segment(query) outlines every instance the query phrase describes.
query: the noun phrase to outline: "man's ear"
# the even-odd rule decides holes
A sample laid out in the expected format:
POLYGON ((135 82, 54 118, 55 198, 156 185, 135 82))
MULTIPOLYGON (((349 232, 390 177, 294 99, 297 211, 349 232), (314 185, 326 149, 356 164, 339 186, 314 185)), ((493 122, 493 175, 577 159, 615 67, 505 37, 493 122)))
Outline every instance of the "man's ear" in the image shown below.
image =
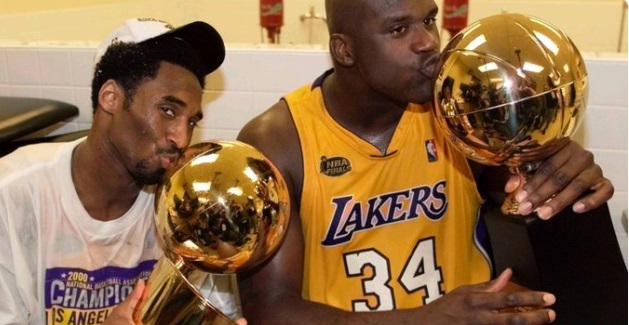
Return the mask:
POLYGON ((108 114, 113 114, 117 108, 122 106, 124 99, 124 93, 119 85, 113 79, 109 79, 101 86, 98 97, 99 102, 99 106, 108 114))
POLYGON ((346 35, 342 34, 335 33, 330 36, 330 42, 329 40, 330 47, 330 51, 333 59, 342 65, 348 67, 354 64, 353 51, 350 39, 346 35))

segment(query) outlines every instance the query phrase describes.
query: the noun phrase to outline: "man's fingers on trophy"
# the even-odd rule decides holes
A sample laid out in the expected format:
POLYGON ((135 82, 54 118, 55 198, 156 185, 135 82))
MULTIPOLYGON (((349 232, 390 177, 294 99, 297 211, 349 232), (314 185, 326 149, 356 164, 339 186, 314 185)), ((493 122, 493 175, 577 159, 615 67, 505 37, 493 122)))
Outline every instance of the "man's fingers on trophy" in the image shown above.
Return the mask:
POLYGON ((593 185, 590 189, 596 192, 601 192, 601 194, 606 196, 607 199, 611 198, 614 194, 615 190, 613 183, 607 178, 602 177, 604 178, 601 179, 593 185))
POLYGON ((562 188, 558 189, 557 182, 562 180, 565 174, 556 174, 566 165, 566 160, 553 159, 543 162, 531 177, 527 179, 521 191, 516 195, 516 199, 522 204, 527 202, 530 202, 533 208, 545 201, 562 188), (551 180, 554 176, 555 180, 551 180))
POLYGON ((594 165, 582 172, 578 176, 571 180, 564 190, 545 202, 542 206, 534 209, 540 219, 547 220, 572 203, 572 208, 574 212, 581 213, 586 212, 601 205, 610 199, 615 191, 611 181, 601 176, 602 174, 599 165, 594 165), (582 195, 590 189, 592 193, 582 196, 582 195), (592 179, 598 179, 594 183, 592 179))
POLYGON ((554 156, 543 163, 533 176, 523 187, 523 192, 527 194, 525 198, 520 195, 516 196, 522 206, 520 213, 525 214, 535 211, 540 218, 547 219, 565 208, 572 203, 588 189, 593 180, 601 177, 600 167, 594 164, 590 153, 584 150, 576 144, 571 143, 554 156), (573 158, 566 159, 565 152, 574 153, 573 158))
POLYGON ((570 141, 554 154, 543 162, 524 186, 523 189, 530 194, 535 194, 534 199, 528 198, 534 206, 538 205, 566 187, 569 182, 580 173, 592 165, 593 159, 590 152, 586 151, 580 146, 574 142, 570 141), (540 188, 544 189, 540 194, 538 190, 540 188))
POLYGON ((237 320, 236 319, 236 323, 239 325, 247 325, 247 323, 246 319, 242 318, 241 318, 237 320))
POLYGON ((520 185, 520 177, 519 177, 516 175, 509 175, 509 177, 505 185, 505 187, 504 189, 506 193, 511 193, 515 191, 520 185))
POLYGON ((615 191, 614 187, 611 181, 607 178, 603 178, 597 182, 589 189, 594 191, 590 194, 583 197, 577 201, 573 204, 572 208, 574 212, 581 213, 586 212, 597 207, 601 205, 610 199, 613 195, 615 191))
POLYGON ((139 303, 144 299, 146 295, 145 288, 146 284, 143 279, 138 279, 132 291, 129 295, 125 301, 128 305, 129 310, 130 309, 133 316, 139 311, 135 309, 140 305, 139 303))
MULTIPOLYGON (((586 177, 582 174, 571 180, 567 181, 567 185, 564 186, 563 189, 556 194, 551 195, 551 197, 542 203, 543 204, 534 210, 537 215, 540 219, 547 220, 554 216, 558 212, 563 210, 576 200, 583 193, 586 188, 584 186, 587 182, 585 181, 586 177)), ((561 176, 561 178, 568 178, 565 176, 561 176)), ((552 189, 547 193, 552 193, 552 189)))
POLYGON ((101 324, 106 325, 133 324, 137 306, 139 302, 142 298, 145 287, 145 283, 142 279, 138 279, 133 289, 129 295, 119 304, 113 308, 112 312, 107 316, 106 320, 101 324))

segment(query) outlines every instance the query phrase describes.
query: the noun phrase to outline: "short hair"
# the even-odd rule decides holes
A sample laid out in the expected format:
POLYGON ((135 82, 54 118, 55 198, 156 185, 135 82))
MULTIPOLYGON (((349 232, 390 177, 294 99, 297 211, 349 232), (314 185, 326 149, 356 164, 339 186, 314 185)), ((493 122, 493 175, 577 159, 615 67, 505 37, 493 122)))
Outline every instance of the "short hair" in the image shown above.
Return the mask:
POLYGON ((121 86, 125 94, 125 108, 130 106, 136 91, 142 82, 154 79, 162 61, 178 65, 193 73, 199 82, 201 88, 205 88, 205 79, 204 66, 198 52, 184 41, 175 39, 167 39, 158 41, 151 41, 140 43, 115 43, 110 46, 95 67, 92 81, 91 98, 94 115, 98 106, 98 98, 101 87, 108 80, 113 79, 121 86))

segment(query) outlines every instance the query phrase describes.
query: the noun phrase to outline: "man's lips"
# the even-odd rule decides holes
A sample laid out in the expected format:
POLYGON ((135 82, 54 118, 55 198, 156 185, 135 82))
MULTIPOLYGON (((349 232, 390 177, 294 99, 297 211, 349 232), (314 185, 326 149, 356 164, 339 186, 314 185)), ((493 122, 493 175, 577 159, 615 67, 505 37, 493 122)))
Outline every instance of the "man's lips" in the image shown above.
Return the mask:
POLYGON ((435 71, 436 66, 439 60, 439 53, 435 52, 425 59, 424 63, 420 71, 423 74, 427 77, 432 78, 433 78, 435 71))
POLYGON ((178 155, 160 155, 160 161, 163 168, 167 170, 173 167, 173 166, 178 158, 178 155))

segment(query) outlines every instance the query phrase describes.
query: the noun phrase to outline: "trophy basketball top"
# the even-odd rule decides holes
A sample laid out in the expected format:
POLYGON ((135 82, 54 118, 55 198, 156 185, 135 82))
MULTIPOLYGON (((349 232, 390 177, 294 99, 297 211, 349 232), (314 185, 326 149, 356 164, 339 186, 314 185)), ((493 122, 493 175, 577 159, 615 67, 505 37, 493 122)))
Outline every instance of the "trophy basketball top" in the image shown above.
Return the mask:
POLYGON ((226 274, 251 268, 263 261, 277 249, 282 241, 289 221, 289 206, 288 191, 282 176, 275 166, 256 149, 249 145, 236 141, 211 141, 198 143, 187 148, 175 167, 169 171, 157 188, 155 205, 157 231, 167 257, 174 262, 182 262, 188 266, 212 273, 226 274))
POLYGON ((439 126, 453 144, 469 158, 488 165, 505 165, 516 169, 529 170, 535 169, 539 163, 567 141, 582 119, 587 102, 588 83, 585 63, 579 51, 567 35, 557 28, 535 17, 519 14, 499 14, 482 19, 470 25, 452 38, 445 47, 435 70, 433 107, 439 126))

